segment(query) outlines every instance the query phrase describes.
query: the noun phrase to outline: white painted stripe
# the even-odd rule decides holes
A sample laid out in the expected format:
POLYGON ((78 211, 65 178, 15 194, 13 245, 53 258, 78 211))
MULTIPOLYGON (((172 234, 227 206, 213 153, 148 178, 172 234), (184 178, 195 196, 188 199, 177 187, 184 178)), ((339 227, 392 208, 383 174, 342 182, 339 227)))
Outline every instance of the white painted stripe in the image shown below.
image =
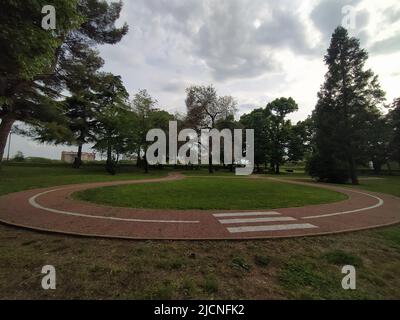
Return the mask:
POLYGON ((192 224, 196 224, 201 222, 197 221, 173 220, 157 220, 135 219, 122 218, 90 215, 79 213, 72 212, 53 209, 42 206, 36 202, 36 199, 41 196, 50 193, 61 190, 65 189, 67 188, 59 188, 61 189, 56 189, 44 192, 37 194, 29 199, 29 204, 34 207, 38 209, 44 210, 50 212, 60 214, 87 218, 118 221, 131 222, 154 223, 171 223, 192 224))
POLYGON ((271 217, 267 218, 253 218, 243 219, 226 219, 220 220, 218 221, 222 224, 232 224, 247 223, 251 223, 270 222, 277 222, 290 221, 294 221, 297 219, 290 217, 271 217))
POLYGON ((230 233, 244 233, 253 232, 272 231, 279 231, 290 230, 305 229, 309 229, 318 228, 317 226, 310 224, 285 224, 283 225, 279 225, 257 226, 251 226, 237 227, 227 228, 230 233))
POLYGON ((347 190, 349 191, 360 194, 365 195, 378 200, 378 203, 372 206, 364 208, 353 210, 328 214, 309 216, 304 217, 301 219, 314 219, 330 217, 334 216, 338 216, 352 213, 356 213, 374 209, 380 207, 384 204, 384 200, 376 196, 366 193, 358 191, 351 190, 347 190))
POLYGON ((238 213, 227 213, 213 214, 213 216, 217 218, 228 217, 234 217, 253 216, 265 216, 280 215, 280 213, 276 212, 242 212, 238 213))

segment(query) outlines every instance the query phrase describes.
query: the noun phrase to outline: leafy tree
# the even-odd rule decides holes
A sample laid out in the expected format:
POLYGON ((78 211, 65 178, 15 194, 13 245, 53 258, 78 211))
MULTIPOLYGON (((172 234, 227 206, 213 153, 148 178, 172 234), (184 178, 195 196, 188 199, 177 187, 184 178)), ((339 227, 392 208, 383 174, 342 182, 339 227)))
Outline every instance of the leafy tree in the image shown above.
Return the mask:
POLYGON ((132 103, 132 107, 137 116, 138 120, 137 137, 137 159, 139 166, 142 160, 141 157, 142 151, 144 155, 143 161, 145 172, 148 173, 148 163, 146 157, 146 150, 148 146, 148 142, 146 140, 146 136, 148 131, 154 128, 153 125, 154 123, 152 117, 153 117, 153 113, 157 111, 156 107, 157 103, 157 100, 153 99, 147 91, 148 90, 140 90, 134 97, 132 103))
POLYGON ((380 88, 377 76, 370 70, 363 70, 369 54, 360 47, 359 39, 349 37, 347 30, 342 27, 338 27, 333 34, 330 46, 324 60, 328 67, 328 71, 325 77, 325 82, 318 95, 319 100, 313 115, 316 128, 314 159, 309 167, 312 170, 310 174, 324 180, 344 182, 349 175, 353 184, 359 184, 356 166, 365 160, 365 153, 367 142, 368 123, 371 113, 376 113, 376 108, 384 99, 384 93, 380 88))
MULTIPOLYGON (((203 129, 211 130, 216 128, 217 122, 225 119, 235 114, 237 110, 237 104, 234 98, 229 96, 218 96, 215 88, 211 85, 209 86, 192 86, 186 89, 187 96, 186 100, 187 114, 186 124, 199 132, 203 129)), ((209 156, 209 172, 213 174, 212 155, 211 145, 210 143, 208 152, 209 156)))
POLYGON ((280 166, 285 162, 290 138, 292 125, 290 120, 286 119, 287 115, 298 110, 298 104, 291 98, 280 98, 273 101, 267 105, 265 111, 267 116, 270 120, 267 125, 267 133, 270 140, 270 148, 268 151, 272 168, 276 174, 280 174, 280 166))
POLYGON ((289 137, 287 149, 287 156, 289 161, 293 161, 295 162, 304 160, 306 156, 312 152, 312 146, 311 142, 314 133, 312 120, 310 117, 303 121, 300 121, 295 125, 292 126, 289 133, 289 137))
MULTIPOLYGON (((221 119, 216 122, 216 127, 219 131, 226 130, 226 129, 230 131, 232 136, 232 146, 234 145, 234 130, 237 129, 243 129, 243 125, 240 121, 236 121, 233 115, 231 114, 226 117, 221 119)), ((221 158, 220 160, 224 167, 226 166, 224 154, 225 154, 225 148, 224 144, 221 144, 221 153, 220 151, 221 158)), ((233 172, 234 168, 234 167, 233 163, 229 163, 231 164, 228 164, 230 171, 233 172)), ((232 158, 233 160, 234 158, 234 151, 232 147, 232 158)))
POLYGON ((271 126, 269 126, 270 119, 267 115, 266 110, 261 108, 259 109, 254 109, 251 113, 243 115, 240 119, 240 123, 242 124, 245 129, 254 129, 254 159, 257 172, 261 172, 260 166, 269 162, 270 162, 270 158, 268 155, 270 144, 269 131, 266 129, 271 126))
POLYGON ((260 165, 269 163, 274 173, 279 174, 281 165, 287 160, 297 161, 302 159, 304 155, 306 147, 306 141, 308 122, 299 122, 297 126, 292 126, 291 121, 286 119, 287 115, 298 110, 298 104, 291 98, 279 98, 271 102, 263 109, 258 109, 254 110, 249 114, 242 116, 240 121, 245 128, 254 129, 255 149, 255 164, 258 172, 261 172, 260 165))
POLYGON ((128 100, 129 96, 122 82, 121 77, 108 73, 102 73, 99 78, 99 82, 97 85, 97 90, 95 94, 95 106, 93 135, 94 147, 96 149, 105 149, 107 155, 106 168, 107 172, 114 175, 116 172, 116 160, 113 156, 113 151, 118 152, 119 139, 121 138, 121 133, 125 127, 123 124, 126 114, 129 110, 128 100))
POLYGON ((37 0, 18 1, 6 0, 2 2, 2 9, 0 13, 0 45, 2 56, 0 67, 0 164, 2 159, 7 138, 13 124, 17 120, 28 122, 38 119, 48 122, 52 116, 57 115, 58 104, 54 99, 58 96, 59 88, 53 78, 48 75, 53 74, 57 52, 63 42, 63 36, 79 25, 83 20, 77 9, 77 0, 55 0, 51 1, 37 0), (57 9, 57 30, 46 31, 40 26, 43 16, 41 12, 43 5, 53 4, 57 9))
POLYGON ((98 71, 104 63, 94 50, 88 49, 87 54, 83 57, 77 57, 69 67, 70 71, 67 86, 71 95, 64 100, 59 111, 60 117, 54 119, 50 122, 36 121, 31 123, 30 129, 24 133, 30 136, 40 142, 50 142, 56 144, 64 144, 77 145, 78 149, 77 156, 73 164, 74 168, 79 168, 82 163, 81 157, 83 145, 92 141, 95 122, 95 118, 97 111, 95 103, 96 97, 94 93, 98 90, 102 75, 98 71))
POLYGON ((374 171, 377 175, 380 173, 383 165, 387 164, 390 169, 390 138, 392 130, 388 122, 388 117, 383 116, 379 113, 371 114, 371 121, 368 122, 370 126, 367 133, 367 139, 366 160, 372 162, 374 171))
POLYGON ((13 160, 17 162, 23 162, 25 159, 24 155, 21 151, 17 151, 17 153, 15 155, 13 160))
POLYGON ((73 78, 75 60, 80 58, 86 60, 87 55, 93 53, 88 49, 95 44, 108 43, 112 44, 118 42, 128 31, 127 24, 120 28, 115 28, 115 22, 118 18, 122 6, 122 2, 112 3, 96 0, 54 0, 50 1, 38 0, 16 1, 6 0, 2 5, 2 10, 0 14, 0 45, 5 57, 0 64, 0 141, 0 161, 1 161, 8 133, 16 119, 35 126, 41 123, 52 123, 53 128, 58 121, 58 116, 62 107, 57 99, 61 91, 73 78), (57 25, 56 30, 47 31, 41 28, 41 21, 43 17, 41 10, 43 5, 55 5, 57 12, 57 25))
POLYGON ((388 124, 391 132, 390 137, 389 149, 390 159, 397 162, 400 167, 400 97, 393 102, 392 107, 393 109, 389 112, 388 117, 388 124))

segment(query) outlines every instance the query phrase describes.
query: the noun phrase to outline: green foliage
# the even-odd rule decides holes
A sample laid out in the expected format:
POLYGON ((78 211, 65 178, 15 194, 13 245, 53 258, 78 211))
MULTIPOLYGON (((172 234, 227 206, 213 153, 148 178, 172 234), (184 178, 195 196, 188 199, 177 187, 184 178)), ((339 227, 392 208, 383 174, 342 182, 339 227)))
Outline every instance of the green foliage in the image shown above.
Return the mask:
POLYGON ((357 164, 365 162, 369 135, 373 116, 379 113, 377 106, 384 100, 384 93, 380 88, 377 78, 371 70, 363 70, 369 54, 360 47, 359 39, 349 37, 347 30, 339 26, 334 32, 328 52, 325 58, 325 62, 328 67, 328 71, 325 77, 325 82, 318 95, 319 99, 313 115, 316 130, 315 143, 316 154, 312 159, 310 166, 310 172, 323 180, 334 181, 341 181, 345 178, 344 171, 348 171, 349 176, 354 184, 358 184, 358 179, 356 169, 357 164))
POLYGON ((389 145, 389 155, 390 159, 399 163, 400 165, 400 97, 393 102, 391 111, 389 113, 387 118, 390 132, 389 145))
MULTIPOLYGON (((18 120, 25 122, 34 128, 26 134, 35 136, 41 141, 76 143, 75 133, 68 125, 67 114, 64 103, 59 101, 60 92, 65 89, 83 101, 89 99, 88 94, 93 75, 104 63, 93 46, 106 43, 112 44, 118 42, 128 31, 127 24, 120 28, 115 28, 115 23, 119 16, 122 6, 122 2, 113 3, 97 0, 55 0, 47 1, 37 0, 18 1, 6 0, 2 5, 2 10, 0 14, 0 43, 2 50, 2 60, 0 64, 0 118, 4 120, 7 116, 8 123, 18 120), (56 29, 46 31, 41 26, 43 15, 41 11, 44 5, 53 5, 56 9, 56 29)), ((1 161, 7 135, 6 123, 2 121, 0 129, 0 161, 1 161)))
POLYGON ((263 109, 257 109, 248 114, 242 116, 240 121, 243 126, 248 129, 254 129, 255 135, 255 163, 259 172, 259 166, 269 162, 274 172, 280 174, 280 166, 284 164, 287 159, 295 161, 300 160, 304 157, 307 140, 306 122, 293 126, 290 120, 285 119, 289 114, 298 110, 298 104, 291 98, 280 98, 274 100, 263 109))
POLYGON ((55 61, 57 48, 62 44, 64 35, 73 29, 79 26, 83 21, 82 15, 78 12, 77 7, 78 0, 34 0, 18 1, 6 0, 2 2, 2 9, 0 13, 0 42, 2 50, 2 59, 0 65, 0 73, 2 78, 26 80, 32 80, 37 76, 44 73, 53 72, 52 67, 55 61), (53 5, 57 10, 57 25, 55 30, 50 31, 44 30, 41 26, 42 18, 45 16, 41 12, 43 5, 53 5))
POLYGON ((306 172, 313 178, 317 178, 319 181, 337 183, 346 183, 350 177, 347 163, 332 157, 324 157, 317 153, 315 153, 308 159, 306 167, 306 172))

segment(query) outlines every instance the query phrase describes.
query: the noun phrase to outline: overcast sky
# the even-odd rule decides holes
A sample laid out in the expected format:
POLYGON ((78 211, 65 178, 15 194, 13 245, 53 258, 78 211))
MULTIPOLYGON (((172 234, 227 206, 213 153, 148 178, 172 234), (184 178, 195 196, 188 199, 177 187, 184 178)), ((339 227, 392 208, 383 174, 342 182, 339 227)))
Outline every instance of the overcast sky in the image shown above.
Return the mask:
MULTIPOLYGON (((185 112, 185 88, 193 84, 214 84, 220 95, 233 95, 240 105, 239 115, 261 106, 278 97, 292 97, 299 103, 299 112, 290 116, 294 122, 307 117, 315 107, 317 93, 323 81, 326 70, 323 60, 332 32, 343 20, 342 8, 348 4, 355 8, 355 28, 350 30, 350 34, 361 39, 361 45, 371 53, 368 65, 379 77, 382 88, 386 91, 388 103, 399 96, 400 66, 400 4, 397 0, 185 0, 125 0, 120 23, 127 22, 131 28, 129 34, 117 45, 100 47, 101 55, 106 60, 105 70, 121 76, 131 96, 140 89, 146 89, 158 100, 160 108, 173 112, 185 112)), ((19 149, 27 156, 42 156, 59 159, 61 150, 74 149, 70 147, 55 147, 39 145, 24 138, 14 136, 11 146, 11 156, 19 149)))

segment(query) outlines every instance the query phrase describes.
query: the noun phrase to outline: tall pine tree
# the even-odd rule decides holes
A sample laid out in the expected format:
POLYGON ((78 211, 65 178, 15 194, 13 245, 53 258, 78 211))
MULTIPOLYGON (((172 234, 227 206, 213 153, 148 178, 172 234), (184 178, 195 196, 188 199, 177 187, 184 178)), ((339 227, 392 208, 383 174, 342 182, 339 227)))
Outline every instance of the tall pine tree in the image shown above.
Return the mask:
POLYGON ((360 48, 360 43, 358 39, 350 37, 346 29, 339 26, 333 33, 330 46, 324 60, 328 67, 328 71, 325 77, 325 81, 318 95, 319 100, 313 115, 316 127, 315 144, 315 153, 309 164, 309 171, 311 175, 325 181, 336 182, 344 182, 350 178, 353 184, 358 184, 357 165, 364 162, 365 158, 368 131, 371 114, 377 113, 377 106, 383 102, 385 94, 381 89, 377 78, 371 70, 365 70, 365 64, 368 58, 368 54, 365 50, 360 48))

